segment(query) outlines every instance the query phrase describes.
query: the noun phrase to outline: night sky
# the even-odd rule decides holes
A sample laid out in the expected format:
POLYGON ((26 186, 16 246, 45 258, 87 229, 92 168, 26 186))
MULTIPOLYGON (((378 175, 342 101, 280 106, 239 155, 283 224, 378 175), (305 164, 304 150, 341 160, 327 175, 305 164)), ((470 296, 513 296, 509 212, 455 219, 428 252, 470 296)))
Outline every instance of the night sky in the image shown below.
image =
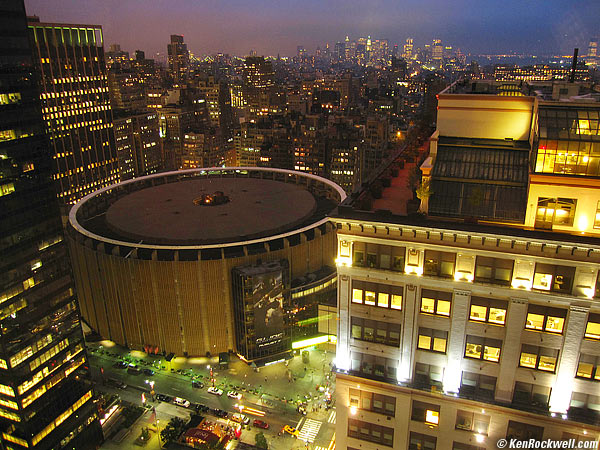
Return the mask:
POLYGON ((132 52, 136 49, 144 50, 150 58, 157 52, 165 53, 170 34, 183 34, 189 50, 198 55, 221 52, 244 56, 253 48, 258 54, 294 56, 298 45, 303 45, 311 54, 317 46, 329 42, 331 47, 348 34, 352 40, 364 35, 390 39, 390 44, 399 43, 400 49, 405 38, 414 37, 416 47, 428 43, 435 37, 441 38, 443 43, 473 53, 497 53, 572 54, 573 48, 579 46, 581 55, 586 53, 590 36, 600 36, 600 0, 315 0, 83 0, 25 0, 28 15, 39 15, 42 21, 55 22, 96 24, 104 26, 105 47, 118 42, 123 49, 132 52))

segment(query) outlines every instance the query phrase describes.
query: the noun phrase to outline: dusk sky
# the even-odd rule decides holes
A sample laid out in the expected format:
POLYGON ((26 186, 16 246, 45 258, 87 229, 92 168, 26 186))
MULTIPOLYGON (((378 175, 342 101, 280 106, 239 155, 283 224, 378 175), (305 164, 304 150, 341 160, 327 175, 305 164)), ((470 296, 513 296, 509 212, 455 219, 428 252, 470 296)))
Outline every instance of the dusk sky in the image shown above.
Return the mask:
POLYGON ((389 44, 400 43, 400 49, 405 38, 414 37, 416 47, 428 43, 435 37, 441 38, 444 44, 473 53, 499 53, 520 52, 540 54, 570 54, 577 45, 585 55, 590 37, 600 36, 600 0, 346 0, 312 0, 296 1, 256 0, 252 1, 228 0, 25 0, 28 15, 39 15, 42 21, 98 24, 103 26, 106 46, 118 42, 123 49, 132 52, 136 49, 144 50, 149 58, 157 52, 165 53, 170 34, 183 34, 189 50, 197 56, 219 52, 245 56, 252 48, 260 54, 290 56, 295 55, 297 45, 303 45, 311 54, 319 44, 322 48, 327 41, 332 46, 348 34, 352 40, 364 35, 391 40, 389 44))

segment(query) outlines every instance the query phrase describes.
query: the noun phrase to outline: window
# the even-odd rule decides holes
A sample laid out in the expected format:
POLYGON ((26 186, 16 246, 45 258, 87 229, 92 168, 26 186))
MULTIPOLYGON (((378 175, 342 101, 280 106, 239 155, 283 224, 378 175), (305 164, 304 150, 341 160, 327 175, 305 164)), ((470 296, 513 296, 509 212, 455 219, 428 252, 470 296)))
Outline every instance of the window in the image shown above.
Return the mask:
POLYGON ((513 394, 513 403, 532 406, 542 408, 547 408, 550 395, 551 388, 534 384, 521 382, 516 382, 513 394))
POLYGON ((460 396, 463 397, 472 399, 493 400, 495 391, 496 382, 496 378, 494 377, 463 371, 461 377, 461 384, 459 392, 460 396))
POLYGON ((359 409, 366 410, 393 417, 395 414, 395 408, 396 402, 395 397, 392 397, 365 391, 356 389, 349 389, 350 402, 350 406, 354 406, 359 409))
POLYGON ((534 289, 570 294, 575 273, 575 267, 565 266, 560 266, 548 264, 537 263, 535 269, 533 284, 534 289))
POLYGON ((468 335, 466 341, 465 357, 484 360, 494 362, 499 362, 500 351, 503 342, 499 340, 468 335))
POLYGON ((461 430, 472 431, 479 434, 486 435, 488 434, 488 432, 490 421, 490 416, 485 415, 476 413, 469 411, 458 410, 456 419, 455 428, 461 430))
POLYGON ((551 372, 555 372, 558 358, 558 350, 524 344, 522 346, 519 365, 521 367, 536 369, 551 372))
POLYGON ((355 303, 363 303, 363 290, 361 289, 353 288, 352 291, 352 302, 355 303))
POLYGON ((441 387, 443 379, 443 368, 433 365, 416 362, 415 366, 414 383, 417 388, 421 389, 425 389, 429 390, 432 386, 436 386, 441 387))
POLYGON ((400 324, 392 323, 360 318, 352 316, 351 321, 351 330, 353 339, 379 343, 396 347, 398 347, 400 342, 400 324))
POLYGON ((600 227, 600 200, 597 204, 597 208, 594 220, 593 228, 595 229, 599 229, 600 227))
POLYGON ((438 426, 439 424, 439 413, 440 409, 439 405, 430 404, 414 400, 412 404, 411 420, 426 423, 427 425, 438 426))
POLYGON ((567 311, 562 309, 546 307, 530 304, 528 308, 527 318, 525 328, 531 330, 543 331, 560 334, 563 330, 567 311))
POLYGON ((393 441, 394 429, 362 421, 348 418, 348 436, 354 438, 377 443, 391 447, 393 446, 393 441))
POLYGON ((398 271, 404 271, 405 247, 400 247, 359 242, 355 242, 353 246, 353 266, 358 267, 364 267, 375 268, 398 271))
POLYGON ((370 306, 374 306, 391 309, 402 310, 403 286, 388 285, 366 282, 355 280, 352 284, 352 303, 364 304, 370 306))
POLYGON ((437 441, 436 437, 414 432, 410 432, 409 445, 409 450, 435 450, 437 441))
POLYGON ((507 302, 502 300, 489 299, 478 297, 471 297, 470 315, 469 316, 470 320, 489 323, 499 325, 504 325, 506 320, 507 302))
POLYGON ((455 253, 444 252, 429 250, 425 250, 424 270, 424 274, 427 275, 449 278, 453 278, 454 274, 456 255, 455 253))
POLYGON ((527 423, 523 423, 510 420, 508 424, 506 435, 507 439, 527 440, 532 439, 540 441, 542 439, 543 435, 544 428, 532 425, 527 423))
POLYGON ((4 105, 20 103, 21 99, 21 94, 18 92, 13 92, 11 93, 6 93, 0 94, 0 105, 4 105))
POLYGON ((600 340, 600 314, 589 314, 588 322, 586 327, 585 334, 585 338, 591 339, 600 340))
POLYGON ((384 380, 397 380, 397 370, 398 360, 355 352, 351 352, 351 371, 366 377, 384 380))
POLYGON ((570 405, 571 408, 577 408, 591 410, 595 411, 596 413, 600 412, 600 397, 592 394, 577 392, 573 392, 572 395, 570 405))
POLYGON ((599 368, 600 364, 600 357, 588 355, 581 354, 577 368, 576 377, 589 379, 593 380, 600 381, 600 372, 599 368))
POLYGON ((435 291, 426 289, 422 289, 421 300, 421 313, 440 315, 448 317, 450 316, 450 308, 452 297, 452 293, 450 292, 435 291))
POLYGON ((539 197, 536 214, 535 225, 536 228, 552 228, 552 225, 573 226, 577 199, 539 197))
POLYGON ((435 330, 427 328, 419 328, 418 343, 418 348, 423 350, 427 350, 442 353, 446 353, 446 348, 448 331, 435 330))
POLYGON ((514 261, 505 259, 478 256, 476 257, 475 274, 475 280, 477 281, 505 285, 510 285, 512 278, 512 274, 514 261))

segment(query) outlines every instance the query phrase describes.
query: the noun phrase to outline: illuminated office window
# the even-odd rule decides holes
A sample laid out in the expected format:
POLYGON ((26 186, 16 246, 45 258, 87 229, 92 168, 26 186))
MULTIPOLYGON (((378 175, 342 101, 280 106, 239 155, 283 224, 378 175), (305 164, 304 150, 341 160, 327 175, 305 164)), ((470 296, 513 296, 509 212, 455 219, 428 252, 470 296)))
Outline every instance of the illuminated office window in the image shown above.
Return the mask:
POLYGON ((422 350, 426 350, 441 353, 446 353, 446 348, 448 332, 447 331, 428 329, 430 328, 419 328, 417 348, 422 350))
POLYGON ((546 307, 538 305, 530 304, 528 308, 528 312, 525 327, 527 329, 539 331, 544 331, 559 334, 563 332, 564 322, 565 322, 567 310, 563 309, 546 307))
POLYGON ((506 320, 507 302, 502 300, 498 300, 479 297, 471 297, 470 315, 469 316, 470 320, 481 322, 485 322, 497 325, 504 325, 506 320))
POLYGON ((569 266, 561 266, 550 264, 536 263, 534 275, 533 286, 534 289, 570 294, 575 273, 575 267, 569 266))
POLYGON ((502 341, 494 339, 468 335, 466 340, 465 357, 476 359, 480 359, 492 362, 499 362, 500 353, 502 344, 502 341))
POLYGON ((519 366, 522 367, 536 369, 549 372, 555 372, 558 358, 558 350, 523 344, 521 350, 519 366))
POLYGON ((586 327, 585 333, 585 337, 589 339, 600 340, 600 314, 590 314, 588 320, 586 327))
POLYGON ((576 199, 539 197, 537 206, 535 224, 535 228, 551 229, 553 225, 573 226, 577 201, 576 199))

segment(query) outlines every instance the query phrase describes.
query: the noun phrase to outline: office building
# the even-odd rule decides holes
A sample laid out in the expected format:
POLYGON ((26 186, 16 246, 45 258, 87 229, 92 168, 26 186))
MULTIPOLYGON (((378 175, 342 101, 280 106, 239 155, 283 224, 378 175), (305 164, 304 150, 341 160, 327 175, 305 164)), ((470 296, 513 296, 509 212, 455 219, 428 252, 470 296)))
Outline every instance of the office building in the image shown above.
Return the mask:
POLYGON ((184 151, 184 147, 183 143, 185 134, 193 129, 195 121, 195 115, 193 111, 186 107, 182 106, 170 105, 159 110, 159 135, 161 139, 163 152, 162 156, 164 168, 168 170, 179 169, 182 163, 182 158, 184 151))
POLYGON ((144 80, 138 73, 132 70, 121 70, 113 69, 108 72, 108 82, 111 104, 113 110, 138 110, 146 108, 146 98, 144 90, 144 80))
POLYGON ((159 124, 158 113, 151 111, 143 112, 115 111, 114 120, 115 142, 119 164, 119 168, 122 180, 126 180, 156 173, 162 169, 162 160, 161 141, 159 135, 159 124))
POLYGON ((187 48, 187 44, 184 44, 184 40, 182 35, 171 35, 171 39, 170 44, 168 44, 167 52, 168 56, 168 70, 174 84, 179 85, 187 81, 189 73, 189 54, 187 48))
POLYGON ((212 76, 197 82, 197 87, 201 97, 206 103, 208 114, 209 123, 211 127, 219 127, 223 136, 227 137, 231 136, 232 124, 233 126, 231 105, 232 97, 227 83, 223 81, 218 81, 212 76))
POLYGON ((53 176, 59 201, 65 205, 72 204, 86 195, 100 188, 119 181, 118 164, 114 144, 111 106, 104 57, 102 30, 100 26, 44 23, 32 19, 28 25, 34 61, 37 66, 43 117, 50 140, 55 167, 53 176))
POLYGON ((0 29, 4 30, 0 44, 0 263, 0 315, 2 322, 2 335, 0 341, 0 444, 3 449, 95 449, 101 444, 102 436, 88 372, 78 308, 66 246, 63 241, 61 218, 52 180, 54 165, 45 132, 28 35, 25 9, 22 1, 9 1, 0 3, 0 29))
POLYGON ((335 234, 327 216, 345 196, 340 187, 327 180, 306 174, 278 169, 250 168, 209 168, 161 173, 128 181, 99 191, 72 208, 67 232, 83 315, 88 323, 103 336, 129 348, 142 350, 147 345, 180 355, 200 356, 233 350, 249 360, 265 363, 292 349, 290 336, 299 319, 294 313, 301 305, 312 304, 317 313, 316 300, 309 299, 336 283, 331 270, 325 270, 335 256, 335 234), (268 296, 248 310, 242 316, 234 306, 234 301, 242 302, 259 291, 268 296), (233 269, 248 274, 247 266, 261 267, 248 286, 241 287, 233 269), (273 274, 272 292, 258 275, 267 272, 273 274), (254 330, 245 337, 238 332, 244 327, 254 330), (263 266, 285 259, 276 269, 263 266), (275 313, 279 320, 266 320, 275 313), (283 285, 293 290, 281 292, 283 285))
POLYGON ((430 141, 429 155, 420 166, 423 176, 417 190, 423 215, 407 215, 413 194, 394 187, 396 179, 402 181, 410 167, 401 170, 400 158, 379 169, 382 177, 391 176, 391 187, 383 190, 381 198, 365 199, 372 194, 365 189, 341 206, 333 219, 338 233, 338 275, 337 418, 336 447, 346 449, 406 448, 413 449, 494 449, 499 439, 550 439, 599 440, 600 409, 596 373, 600 352, 600 308, 595 304, 599 295, 600 252, 598 224, 600 191, 597 181, 599 99, 580 85, 550 84, 521 87, 489 82, 484 94, 477 83, 459 82, 439 94, 437 129, 430 141))
POLYGON ((190 131, 185 133, 183 143, 183 153, 181 167, 183 169, 196 169, 204 167, 218 167, 223 166, 225 156, 224 155, 223 147, 221 137, 215 130, 210 128, 202 132, 196 132, 190 131))
POLYGON ((260 116, 264 116, 270 113, 274 102, 275 86, 274 73, 271 61, 265 60, 265 57, 251 56, 246 58, 243 69, 244 97, 248 107, 250 120, 255 120, 260 116))
POLYGON ((407 38, 405 43, 403 47, 403 51, 402 56, 405 60, 409 61, 409 60, 413 59, 413 39, 411 38, 407 38))

